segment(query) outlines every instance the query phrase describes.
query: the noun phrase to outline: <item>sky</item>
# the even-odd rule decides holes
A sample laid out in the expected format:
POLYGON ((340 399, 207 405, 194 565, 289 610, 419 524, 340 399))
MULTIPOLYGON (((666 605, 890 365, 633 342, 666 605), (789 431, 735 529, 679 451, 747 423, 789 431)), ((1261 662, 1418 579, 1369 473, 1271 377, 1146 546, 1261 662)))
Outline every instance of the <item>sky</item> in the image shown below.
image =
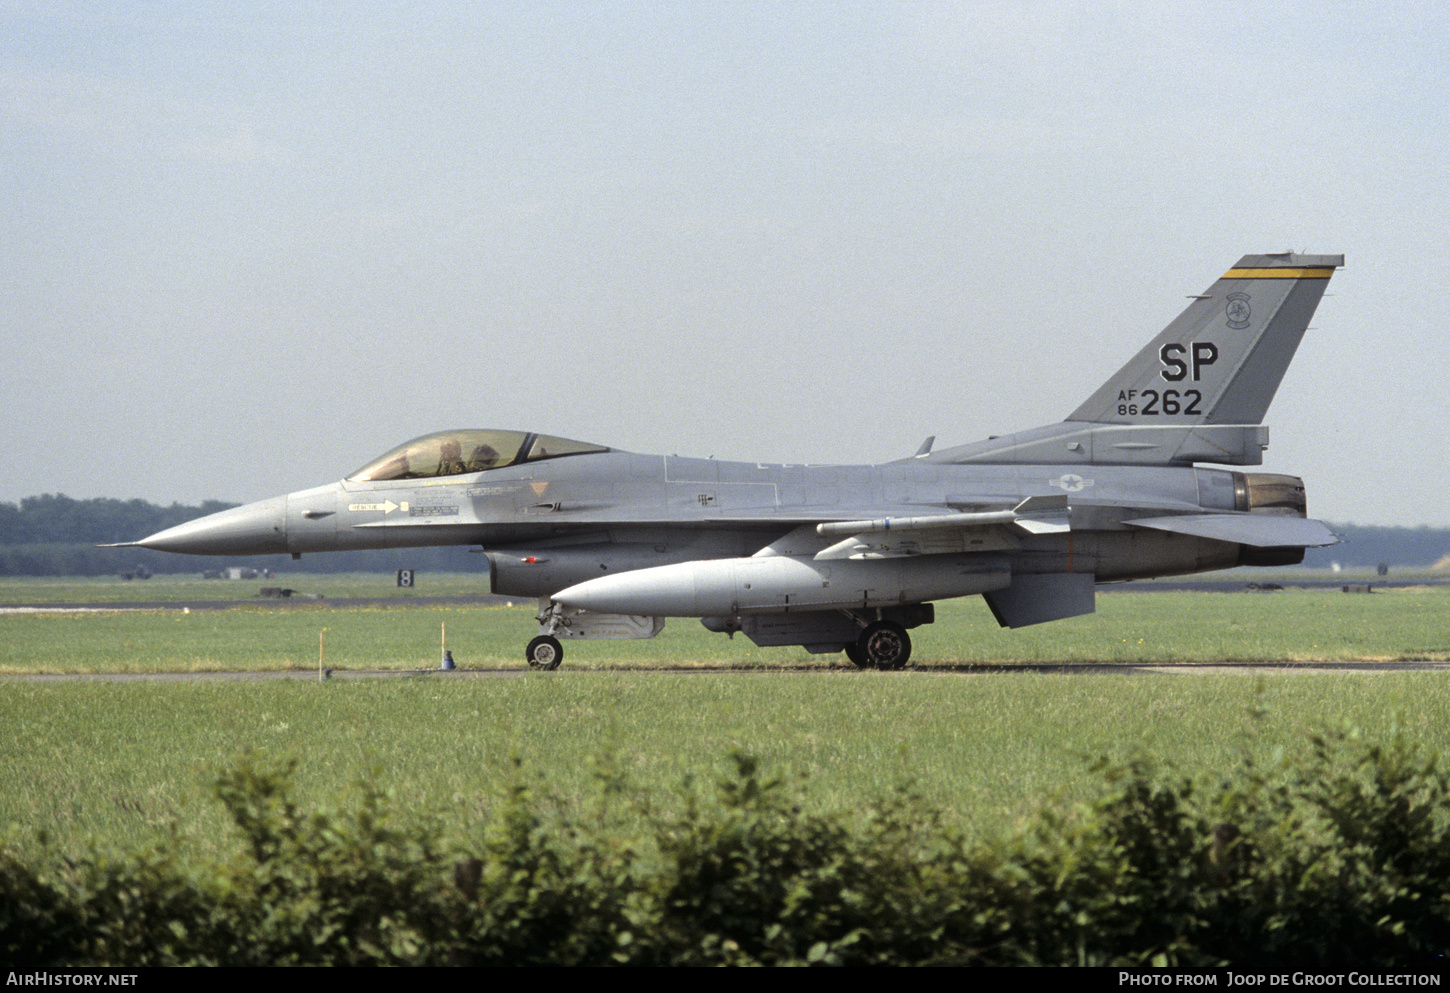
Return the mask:
POLYGON ((911 455, 929 434, 940 448, 1061 420, 1244 253, 1346 254, 1271 408, 1264 470, 1305 477, 1311 515, 1339 523, 1450 527, 1450 337, 1440 329, 1450 225, 1450 5, 1422 3, 804 2, 325 3, 0 0, 0 385, 8 402, 0 446, 0 502, 45 493, 169 502, 249 501, 338 479, 411 436, 461 426, 534 430, 635 451, 772 462, 877 463, 911 455))

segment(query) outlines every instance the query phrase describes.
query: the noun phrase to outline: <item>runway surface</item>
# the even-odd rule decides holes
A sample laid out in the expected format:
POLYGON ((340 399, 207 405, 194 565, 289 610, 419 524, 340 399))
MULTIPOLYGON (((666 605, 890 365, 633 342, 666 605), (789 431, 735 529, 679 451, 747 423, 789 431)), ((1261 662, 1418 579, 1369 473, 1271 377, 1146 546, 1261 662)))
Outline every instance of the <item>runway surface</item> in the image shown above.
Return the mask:
MULTIPOLYGON (((1449 661, 1268 662, 1143 664, 1129 663, 1030 663, 1006 665, 937 665, 911 666, 898 672, 879 674, 896 678, 1018 674, 1101 675, 1127 676, 1138 675, 1251 674, 1324 674, 1450 671, 1449 661)), ((488 678, 505 679, 532 676, 542 678, 616 673, 768 676, 789 673, 810 673, 820 675, 876 675, 850 666, 828 666, 814 665, 736 668, 717 666, 674 666, 666 665, 562 668, 550 674, 522 667, 407 670, 325 670, 322 679, 341 681, 416 678, 447 680, 488 678)), ((68 674, 30 674, 0 675, 0 683, 33 683, 119 682, 128 683, 235 682, 267 680, 320 681, 317 670, 275 670, 271 671, 224 672, 68 674)))
MULTIPOLYGON (((1229 673, 1315 673, 1443 671, 1450 668, 1450 661, 1361 661, 1343 662, 1256 662, 1147 664, 1125 663, 1038 663, 1003 665, 919 665, 890 676, 1015 674, 1119 675, 1229 673)), ((352 609, 363 607, 499 606, 506 598, 491 596, 400 597, 350 598, 225 599, 190 601, 135 601, 112 603, 45 603, 0 605, 0 614, 83 613, 126 611, 213 611, 254 607, 310 609, 352 609)), ((292 670, 284 671, 226 672, 0 675, 0 682, 225 682, 286 679, 318 681, 317 671, 292 670)), ((768 676, 777 673, 864 674, 843 661, 839 666, 818 664, 741 668, 677 665, 563 667, 556 675, 623 672, 768 676)), ((514 678, 537 673, 521 665, 504 667, 443 670, 330 670, 327 679, 348 680, 415 678, 459 679, 514 678)), ((1221 580, 1174 581, 1109 584, 1097 588, 1099 593, 1139 592, 1272 593, 1258 584, 1221 580)), ((1282 583, 1283 589, 1337 589, 1347 585, 1383 589, 1441 584, 1447 581, 1384 581, 1367 584, 1314 580, 1282 583)))

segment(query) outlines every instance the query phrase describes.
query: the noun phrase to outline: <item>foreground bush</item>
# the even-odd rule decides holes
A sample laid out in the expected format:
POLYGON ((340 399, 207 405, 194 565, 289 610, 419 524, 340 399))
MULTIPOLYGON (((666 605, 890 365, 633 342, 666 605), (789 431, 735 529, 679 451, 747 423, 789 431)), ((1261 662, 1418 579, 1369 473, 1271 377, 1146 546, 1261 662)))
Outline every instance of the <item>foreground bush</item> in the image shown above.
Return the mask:
POLYGON ((1105 794, 1095 804, 1064 813, 1047 806, 1013 839, 973 843, 907 790, 847 814, 808 813, 800 802, 802 786, 763 775, 754 759, 736 754, 734 775, 706 789, 687 782, 676 813, 664 813, 606 773, 596 809, 583 816, 519 778, 475 843, 447 854, 431 843, 428 825, 400 825, 382 792, 364 787, 356 810, 344 816, 301 812, 290 797, 290 767, 249 756, 217 779, 216 790, 244 840, 232 862, 196 866, 165 847, 114 860, 96 856, 40 869, 0 856, 0 954, 14 966, 224 964, 697 965, 720 964, 1229 964, 1242 968, 1411 966, 1450 950, 1450 854, 1446 776, 1436 758, 1394 737, 1385 745, 1327 733, 1310 738, 1304 753, 1263 769, 1247 758, 1220 783, 1185 780, 1145 759, 1097 763, 1105 794))

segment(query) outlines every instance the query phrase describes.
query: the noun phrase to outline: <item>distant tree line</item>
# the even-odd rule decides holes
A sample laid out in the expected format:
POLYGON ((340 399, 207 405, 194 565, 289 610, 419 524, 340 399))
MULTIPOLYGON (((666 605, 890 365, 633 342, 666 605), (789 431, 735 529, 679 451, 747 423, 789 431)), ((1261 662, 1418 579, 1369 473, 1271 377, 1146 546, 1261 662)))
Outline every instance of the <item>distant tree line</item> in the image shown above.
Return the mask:
POLYGON ((238 504, 212 500, 195 507, 174 503, 169 507, 161 507, 139 499, 126 501, 110 498, 77 500, 61 494, 24 497, 18 504, 0 503, 0 545, 63 544, 71 543, 92 544, 134 540, 195 518, 233 507, 238 504))
POLYGON ((215 500, 192 506, 174 503, 166 508, 138 499, 102 498, 79 500, 57 493, 23 498, 19 504, 0 502, 0 576, 93 576, 149 573, 196 574, 232 565, 244 565, 261 570, 321 572, 392 571, 405 567, 421 571, 486 572, 486 561, 462 547, 418 548, 365 552, 309 554, 299 562, 286 555, 236 557, 190 556, 138 548, 99 548, 95 545, 137 540, 178 524, 238 505, 215 500))
MULTIPOLYGON (((192 506, 174 503, 166 508, 138 499, 101 498, 77 500, 58 493, 23 498, 18 504, 0 502, 0 576, 93 576, 135 572, 138 567, 153 573, 198 573, 228 565, 243 564, 260 569, 315 572, 392 571, 402 568, 432 571, 483 572, 487 568, 481 557, 461 547, 400 549, 383 551, 309 554, 299 563, 283 555, 224 559, 159 552, 136 548, 104 549, 95 545, 135 540, 199 517, 238 505, 215 500, 192 506)), ((1342 540, 1338 545, 1308 551, 1304 565, 1327 569, 1335 561, 1348 568, 1373 568, 1382 563, 1394 568, 1424 569, 1450 554, 1450 528, 1366 526, 1350 524, 1331 524, 1342 540)))

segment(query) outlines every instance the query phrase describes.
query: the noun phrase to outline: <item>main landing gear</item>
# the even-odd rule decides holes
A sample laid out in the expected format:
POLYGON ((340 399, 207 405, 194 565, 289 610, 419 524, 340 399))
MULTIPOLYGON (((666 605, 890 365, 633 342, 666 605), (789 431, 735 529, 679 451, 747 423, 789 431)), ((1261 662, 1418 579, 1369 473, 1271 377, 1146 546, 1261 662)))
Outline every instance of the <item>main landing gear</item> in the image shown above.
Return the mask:
POLYGON ((911 641, 906 631, 902 626, 891 621, 877 621, 865 626, 857 640, 844 646, 844 653, 857 667, 887 670, 898 670, 905 666, 910 657, 911 641))

